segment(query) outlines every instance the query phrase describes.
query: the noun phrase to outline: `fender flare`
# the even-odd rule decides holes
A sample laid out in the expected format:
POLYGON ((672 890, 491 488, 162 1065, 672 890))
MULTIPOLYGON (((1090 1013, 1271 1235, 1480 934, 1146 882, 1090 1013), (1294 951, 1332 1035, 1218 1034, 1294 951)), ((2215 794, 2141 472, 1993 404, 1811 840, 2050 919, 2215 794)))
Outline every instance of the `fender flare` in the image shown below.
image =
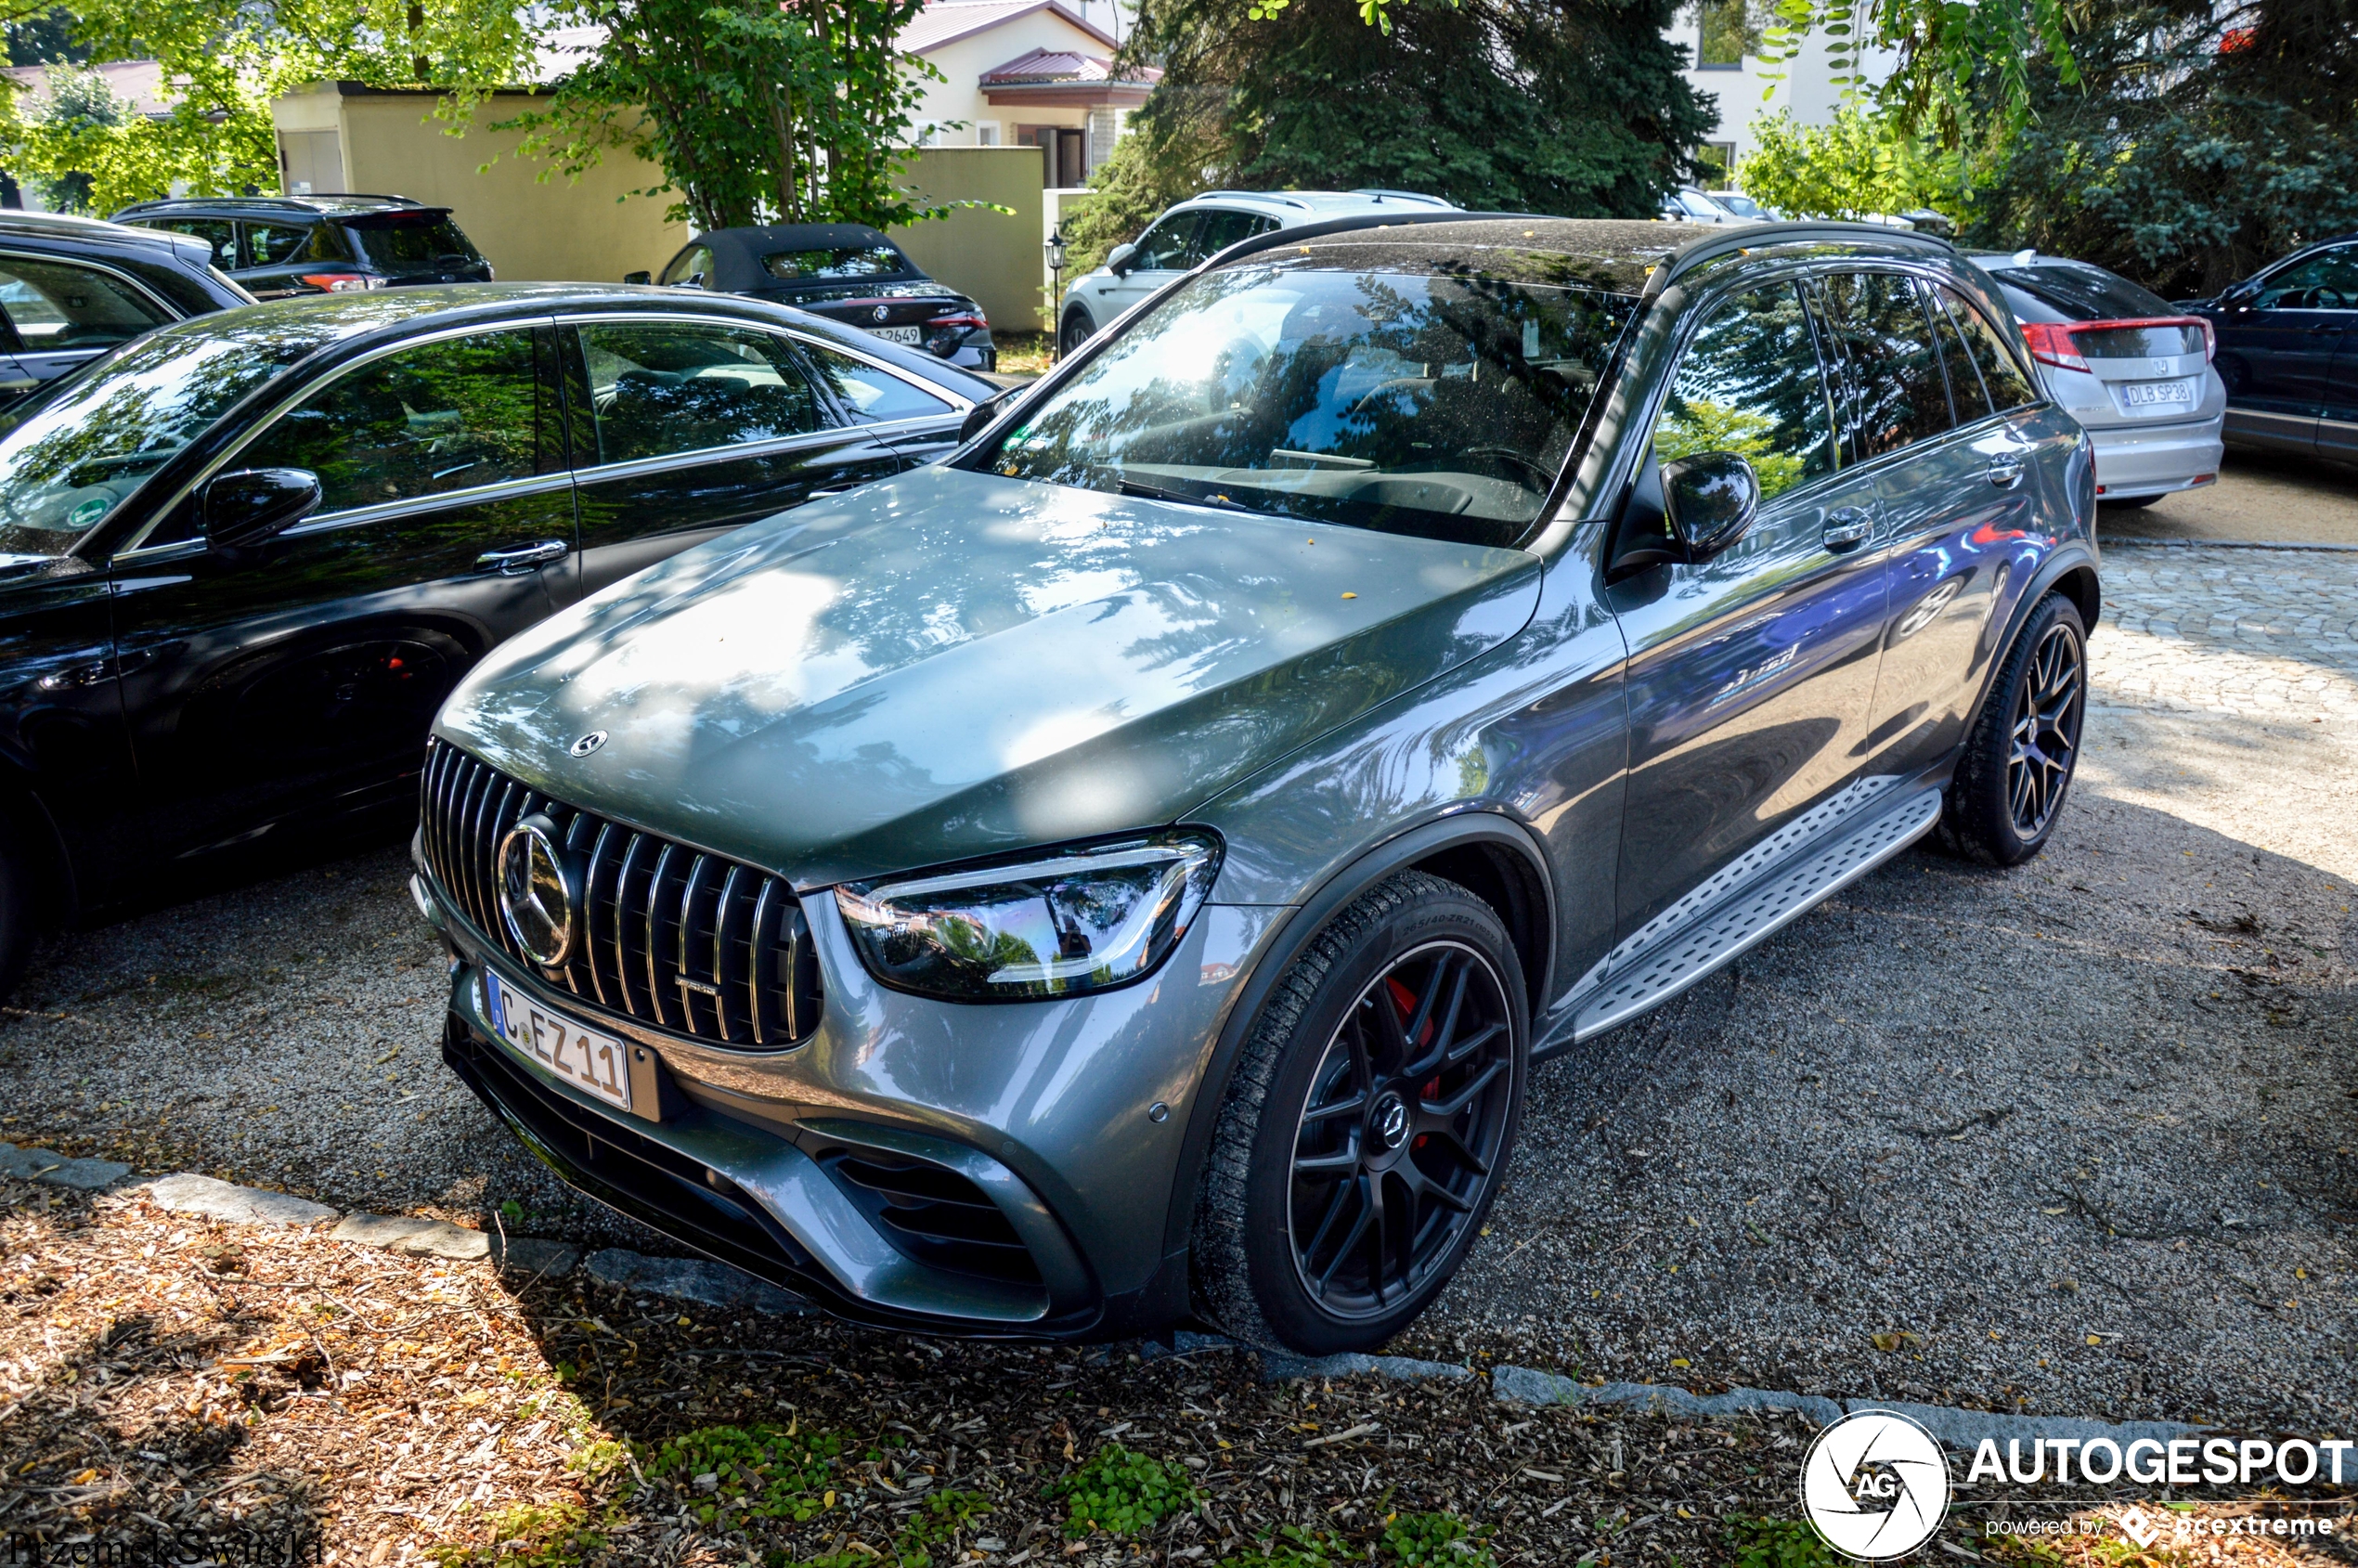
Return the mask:
POLYGON ((2052 551, 2035 570, 2029 583, 2019 595, 2001 633, 1989 643, 1987 672, 1966 719, 1963 733, 1969 743, 1991 697, 2004 656, 2033 613, 2049 593, 2060 588, 2081 613, 2084 628, 2092 634, 2101 610, 2101 582, 2096 553, 2086 543, 2075 540, 2052 551))
POLYGON ((1270 994, 1326 925, 1348 903, 1397 871, 1455 849, 1493 849, 1515 856, 1529 878, 1528 894, 1535 900, 1537 972, 1529 991, 1535 1027, 1552 969, 1556 888, 1545 856, 1527 826, 1502 809, 1483 807, 1452 813, 1417 825, 1368 848, 1293 907, 1271 936, 1227 1012, 1191 1098, 1187 1123, 1169 1197, 1163 1251, 1165 1275, 1175 1262, 1184 1278, 1198 1182, 1236 1062, 1270 994))

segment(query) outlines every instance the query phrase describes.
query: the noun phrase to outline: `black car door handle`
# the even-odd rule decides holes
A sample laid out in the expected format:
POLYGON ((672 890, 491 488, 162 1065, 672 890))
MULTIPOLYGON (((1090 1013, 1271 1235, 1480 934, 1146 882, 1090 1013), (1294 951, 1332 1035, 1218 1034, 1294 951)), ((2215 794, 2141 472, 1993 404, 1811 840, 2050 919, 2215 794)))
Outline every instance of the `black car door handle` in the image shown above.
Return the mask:
POLYGON ((1822 534, 1823 544, 1828 551, 1844 551, 1864 542, 1872 537, 1874 525, 1872 514, 1864 508, 1844 507, 1829 512, 1822 534))
POLYGON ((477 570, 495 570, 503 575, 523 575, 562 559, 570 552, 570 547, 562 540, 546 540, 531 544, 487 551, 477 557, 477 570))

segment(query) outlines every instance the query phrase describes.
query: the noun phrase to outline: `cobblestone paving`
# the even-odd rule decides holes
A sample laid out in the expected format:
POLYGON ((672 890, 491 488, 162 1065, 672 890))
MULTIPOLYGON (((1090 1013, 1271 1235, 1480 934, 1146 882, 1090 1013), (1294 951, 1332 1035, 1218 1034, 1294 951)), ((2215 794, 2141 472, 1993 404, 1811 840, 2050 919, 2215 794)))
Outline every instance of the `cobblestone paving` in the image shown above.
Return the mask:
POLYGON ((2098 704, 2268 717, 2358 717, 2358 554, 2121 547, 2105 552, 2103 624, 2091 643, 2092 674, 2098 704))

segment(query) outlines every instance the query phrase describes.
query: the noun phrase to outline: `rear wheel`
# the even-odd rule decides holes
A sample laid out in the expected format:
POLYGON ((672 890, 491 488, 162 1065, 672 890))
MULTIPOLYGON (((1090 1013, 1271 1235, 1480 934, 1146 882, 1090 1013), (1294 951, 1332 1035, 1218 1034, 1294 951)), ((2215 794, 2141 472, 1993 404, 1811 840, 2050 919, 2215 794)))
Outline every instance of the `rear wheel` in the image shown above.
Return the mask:
POLYGON ((1271 996, 1236 1069, 1198 1197, 1193 1256, 1199 1306, 1237 1339, 1314 1355, 1376 1348, 1406 1328, 1443 1289, 1471 1246, 1499 1186, 1516 1134, 1527 1072, 1527 1012, 1520 970, 1498 914, 1461 886, 1420 873, 1402 873, 1358 899, 1321 932, 1271 996))
POLYGON ((2051 593, 2034 609, 2005 660, 1944 798, 1940 836, 1950 848, 1971 858, 2000 865, 2018 864, 2038 853, 2053 832, 2076 769, 2085 708, 2087 670, 2083 624, 2077 607, 2061 592, 2051 593))

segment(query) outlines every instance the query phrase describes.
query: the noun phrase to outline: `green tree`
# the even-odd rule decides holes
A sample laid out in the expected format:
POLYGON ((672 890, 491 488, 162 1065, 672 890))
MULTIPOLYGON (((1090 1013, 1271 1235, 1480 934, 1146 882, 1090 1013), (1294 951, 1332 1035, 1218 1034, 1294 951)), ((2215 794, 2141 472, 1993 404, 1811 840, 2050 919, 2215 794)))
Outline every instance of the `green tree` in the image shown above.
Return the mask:
POLYGON ((1844 107, 1826 126, 1804 126, 1784 110, 1754 123, 1755 147, 1739 172, 1744 192, 1793 216, 1856 219, 1873 214, 1896 214, 1918 207, 1956 207, 1961 176, 1957 156, 1940 151, 1928 127, 1910 126, 1901 113, 1844 107))
POLYGON ((1679 73, 1688 51, 1662 38, 1678 0, 1426 0, 1390 6, 1375 27, 1358 25, 1363 0, 1294 0, 1273 11, 1264 0, 1146 0, 1124 52, 1125 63, 1159 62, 1166 75, 1098 180, 1100 193, 1069 233, 1087 266, 1173 201, 1213 186, 1406 188, 1442 196, 1469 208, 1586 216, 1652 217, 1662 190, 1692 172, 1691 149, 1716 123, 1712 98, 1691 91, 1679 73))

